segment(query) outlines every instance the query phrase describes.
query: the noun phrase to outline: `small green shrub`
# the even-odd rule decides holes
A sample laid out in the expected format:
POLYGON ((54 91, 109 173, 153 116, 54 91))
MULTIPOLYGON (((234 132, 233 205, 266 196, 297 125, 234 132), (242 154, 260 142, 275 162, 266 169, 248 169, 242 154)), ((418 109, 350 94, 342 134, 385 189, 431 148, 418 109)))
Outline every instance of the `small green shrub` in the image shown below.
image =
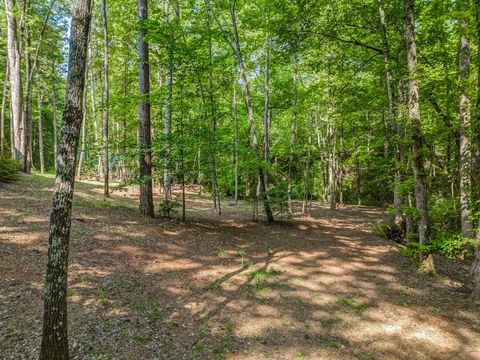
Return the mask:
POLYGON ((175 199, 176 200, 166 200, 162 201, 159 205, 159 212, 162 216, 166 217, 170 217, 173 215, 178 213, 178 208, 180 207, 180 203, 175 199))
POLYGON ((21 169, 22 165, 17 161, 5 155, 0 155, 0 182, 12 182, 18 180, 19 176, 18 173, 21 169))
POLYGON ((476 245, 475 239, 467 238, 464 237, 460 234, 442 234, 432 239, 428 244, 421 244, 417 242, 409 242, 404 250, 403 248, 403 254, 412 258, 418 258, 420 253, 435 253, 453 259, 465 259, 473 256, 473 251, 476 245))
POLYGON ((473 256, 473 250, 476 245, 475 239, 470 238, 466 238, 460 234, 442 234, 442 235, 432 240, 431 244, 433 251, 441 255, 445 256, 449 258, 464 259, 469 258, 473 256))

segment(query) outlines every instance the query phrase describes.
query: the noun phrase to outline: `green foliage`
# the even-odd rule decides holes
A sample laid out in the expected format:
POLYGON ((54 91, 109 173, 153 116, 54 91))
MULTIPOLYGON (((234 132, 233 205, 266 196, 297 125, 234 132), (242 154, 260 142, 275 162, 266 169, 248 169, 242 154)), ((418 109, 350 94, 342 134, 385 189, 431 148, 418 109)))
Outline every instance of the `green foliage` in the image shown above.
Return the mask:
POLYGON ((162 216, 166 217, 170 217, 178 213, 178 210, 181 206, 177 199, 169 200, 171 199, 167 200, 164 200, 159 203, 159 212, 162 216))
POLYGON ((364 311, 368 308, 368 304, 364 303, 359 303, 356 299, 352 297, 347 297, 341 296, 337 298, 337 303, 353 309, 360 315, 363 315, 364 311))
POLYGON ((19 179, 19 175, 18 172, 22 169, 22 164, 21 164, 7 155, 0 155, 0 183, 2 182, 6 183, 7 182, 13 182, 19 179))
POLYGON ((406 248, 402 250, 405 255, 412 258, 418 258, 420 253, 436 253, 443 256, 454 259, 464 259, 472 257, 474 249, 476 245, 476 240, 464 237, 460 234, 442 234, 432 239, 428 244, 421 244, 417 242, 409 242, 406 248))

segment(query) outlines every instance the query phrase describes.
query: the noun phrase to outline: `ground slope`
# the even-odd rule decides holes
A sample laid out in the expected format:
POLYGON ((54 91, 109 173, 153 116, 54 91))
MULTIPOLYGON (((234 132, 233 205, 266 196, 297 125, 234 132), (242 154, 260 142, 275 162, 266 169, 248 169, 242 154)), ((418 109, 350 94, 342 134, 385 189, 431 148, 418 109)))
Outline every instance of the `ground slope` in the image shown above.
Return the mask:
MULTIPOLYGON (((402 256, 398 248, 374 235, 370 226, 384 215, 380 210, 363 207, 349 207, 333 212, 319 205, 314 206, 311 217, 294 219, 269 225, 251 222, 249 211, 224 204, 224 217, 212 215, 210 200, 189 195, 187 222, 165 219, 145 220, 138 217, 135 192, 116 192, 110 200, 103 201, 101 184, 81 181, 76 187, 70 257, 69 290, 69 323, 71 358, 79 359, 378 359, 480 359, 480 312, 471 305, 461 287, 469 264, 439 260, 439 276, 432 277, 416 274, 413 262, 402 256)), ((0 186, 0 359, 36 359, 40 342, 42 307, 41 292, 45 271, 52 179, 35 175, 18 183, 0 186)))

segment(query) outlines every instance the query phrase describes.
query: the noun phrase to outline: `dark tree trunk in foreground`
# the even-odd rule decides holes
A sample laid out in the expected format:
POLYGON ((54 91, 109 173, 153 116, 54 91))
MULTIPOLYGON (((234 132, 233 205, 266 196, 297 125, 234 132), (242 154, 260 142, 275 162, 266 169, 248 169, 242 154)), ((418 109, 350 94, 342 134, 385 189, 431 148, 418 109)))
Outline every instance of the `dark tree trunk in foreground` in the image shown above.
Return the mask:
POLYGON ((141 100, 140 107, 140 126, 139 130, 140 150, 140 204, 139 208, 142 215, 149 217, 154 217, 153 197, 152 188, 151 140, 150 98, 150 86, 149 77, 150 73, 149 62, 149 51, 148 44, 144 39, 147 33, 144 22, 148 19, 148 4, 147 0, 138 0, 138 16, 140 24, 139 41, 139 53, 140 65, 139 63, 140 76, 139 80, 141 100))
POLYGON ((50 219, 50 228, 47 269, 44 291, 44 317, 40 360, 63 360, 68 359, 67 314, 67 280, 69 243, 71 223, 71 214, 73 197, 77 150, 83 111, 82 103, 85 75, 89 24, 91 19, 90 10, 90 0, 76 0, 74 4, 70 45, 69 65, 65 101, 62 123, 60 145, 58 151, 58 163, 54 188, 52 209, 50 219))
POLYGON ((415 181, 415 190, 416 206, 420 216, 418 230, 420 243, 426 243, 429 239, 429 228, 428 205, 423 153, 423 139, 421 129, 419 102, 419 89, 417 79, 417 66, 416 53, 414 13, 414 0, 405 0, 406 14, 406 37, 407 57, 409 73, 409 84, 408 113, 412 134, 412 144, 413 166, 415 181))

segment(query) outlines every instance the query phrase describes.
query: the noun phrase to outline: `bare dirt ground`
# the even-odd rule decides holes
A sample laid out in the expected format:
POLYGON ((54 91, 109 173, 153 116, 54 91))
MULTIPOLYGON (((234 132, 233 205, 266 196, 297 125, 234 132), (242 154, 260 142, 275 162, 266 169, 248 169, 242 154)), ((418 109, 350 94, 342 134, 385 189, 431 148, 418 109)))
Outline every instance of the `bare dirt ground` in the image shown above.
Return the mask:
MULTIPOLYGON (((116 192, 110 200, 102 200, 100 183, 80 182, 76 188, 70 250, 69 295, 69 337, 72 359, 292 359, 480 359, 480 310, 471 305, 461 286, 469 264, 436 259, 439 276, 433 277, 417 274, 414 262, 402 255, 397 247, 372 233, 372 224, 384 215, 380 210, 364 207, 347 207, 333 212, 319 205, 314 206, 311 217, 300 217, 270 225, 252 222, 246 204, 237 209, 224 201, 224 215, 220 218, 212 213, 210 200, 191 196, 187 204, 189 209, 187 222, 159 218, 149 222, 138 217, 136 195, 132 192, 116 192)), ((0 186, 0 359, 36 359, 41 334, 42 292, 46 260, 52 178, 35 175, 18 183, 0 186)))

